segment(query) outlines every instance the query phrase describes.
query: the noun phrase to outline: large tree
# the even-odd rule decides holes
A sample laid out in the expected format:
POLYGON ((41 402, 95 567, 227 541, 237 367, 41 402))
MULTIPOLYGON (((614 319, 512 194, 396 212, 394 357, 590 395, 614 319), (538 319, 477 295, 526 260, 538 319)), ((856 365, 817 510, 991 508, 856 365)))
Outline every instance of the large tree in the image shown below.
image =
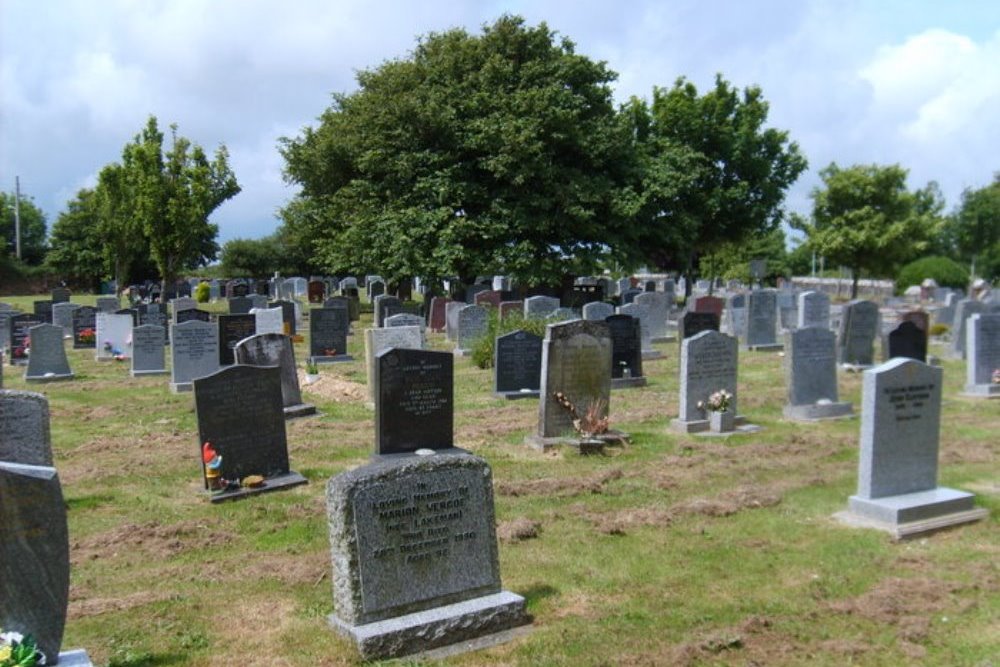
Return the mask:
POLYGON ((327 271, 376 269, 390 280, 418 275, 433 279, 455 275, 467 280, 496 270, 512 274, 527 284, 558 283, 566 273, 585 272, 623 246, 623 236, 631 233, 620 203, 633 156, 625 126, 617 121, 610 86, 616 75, 604 65, 576 53, 572 41, 559 37, 544 24, 530 28, 520 17, 504 16, 475 36, 459 29, 425 35, 409 58, 390 61, 358 74, 358 91, 336 95, 316 127, 306 127, 298 138, 282 140, 287 180, 301 186, 301 194, 282 211, 283 219, 297 237, 308 239, 327 271))
POLYGON ((176 125, 171 125, 171 147, 164 153, 164 135, 158 128, 156 117, 150 116, 146 126, 123 151, 122 169, 125 203, 147 239, 150 251, 165 284, 174 282, 183 269, 202 265, 216 258, 219 248, 216 239, 219 228, 207 219, 220 205, 240 192, 240 187, 228 163, 228 153, 224 145, 217 149, 212 160, 201 147, 178 135, 176 125))
POLYGON ((832 163, 820 172, 823 186, 812 191, 813 207, 811 220, 793 216, 792 225, 806 233, 809 246, 825 258, 827 263, 848 267, 853 274, 852 298, 857 297, 857 284, 863 271, 874 277, 891 277, 900 265, 918 256, 938 233, 934 207, 928 206, 926 194, 911 193, 906 186, 907 171, 898 165, 858 165, 842 168, 832 163))
MULTIPOLYGON (((31 198, 22 194, 19 203, 21 258, 25 264, 38 265, 43 262, 47 249, 46 233, 47 225, 44 212, 36 206, 31 198)), ((4 250, 12 257, 16 257, 15 209, 15 193, 0 192, 0 237, 4 244, 4 250)))
POLYGON ((949 221, 950 234, 960 259, 974 265, 976 274, 992 279, 1000 276, 1000 172, 997 172, 991 184, 977 190, 967 189, 963 192, 959 207, 949 221))
POLYGON ((642 182, 638 190, 642 203, 639 220, 645 233, 642 244, 649 265, 692 272, 699 256, 727 243, 733 243, 772 232, 782 221, 785 192, 808 165, 795 142, 790 141, 787 132, 766 126, 769 107, 759 87, 747 87, 741 92, 731 85, 717 75, 714 88, 700 96, 694 84, 681 78, 670 89, 654 88, 652 104, 634 100, 625 108, 644 164, 642 182))
POLYGON ((51 249, 46 258, 46 264, 58 275, 74 284, 96 289, 105 273, 106 264, 104 252, 104 244, 100 235, 99 220, 99 204, 96 191, 85 188, 80 190, 74 198, 68 202, 66 211, 60 213, 52 228, 51 237, 51 249))

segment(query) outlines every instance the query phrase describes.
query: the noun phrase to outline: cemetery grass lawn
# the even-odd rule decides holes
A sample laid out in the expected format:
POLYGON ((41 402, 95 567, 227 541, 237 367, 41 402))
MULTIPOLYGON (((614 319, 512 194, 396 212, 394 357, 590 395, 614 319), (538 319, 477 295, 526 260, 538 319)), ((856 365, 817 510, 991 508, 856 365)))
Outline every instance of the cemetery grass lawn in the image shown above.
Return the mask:
MULTIPOLYGON (((649 386, 612 392, 612 425, 631 434, 632 444, 592 457, 530 451, 521 440, 537 426, 537 400, 503 401, 492 398, 492 372, 476 369, 469 358, 455 360, 456 443, 486 458, 493 468, 503 587, 527 597, 533 631, 510 643, 445 661, 457 665, 988 665, 1000 655, 1000 436, 1000 403, 962 398, 965 364, 946 360, 939 483, 976 492, 978 505, 992 511, 987 521, 897 544, 880 532, 845 528, 831 519, 855 489, 859 420, 794 425, 781 419, 785 382, 778 354, 740 352, 739 412, 764 430, 723 439, 677 435, 667 429, 677 410, 677 347, 675 343, 658 345, 667 358, 644 363, 649 386)), ((364 369, 363 330, 371 320, 367 314, 348 341, 355 362, 323 366, 319 385, 302 389, 323 415, 287 423, 291 466, 309 479, 309 485, 221 505, 209 504, 202 493, 193 395, 169 393, 167 377, 129 378, 128 363, 94 362, 92 350, 68 350, 74 381, 26 386, 15 368, 5 367, 4 388, 39 390, 50 398, 53 447, 69 510, 73 572, 65 648, 85 647, 97 664, 130 667, 161 665, 357 665, 355 648, 326 627, 332 603, 325 505, 326 479, 367 461, 373 438, 373 413, 364 406, 364 369)), ((840 374, 840 396, 860 410, 861 375, 840 374)), ((428 334, 432 347, 449 350, 441 334, 428 334)), ((29 311, 32 297, 9 299, 29 311)), ((300 366, 309 341, 295 345, 300 366)))

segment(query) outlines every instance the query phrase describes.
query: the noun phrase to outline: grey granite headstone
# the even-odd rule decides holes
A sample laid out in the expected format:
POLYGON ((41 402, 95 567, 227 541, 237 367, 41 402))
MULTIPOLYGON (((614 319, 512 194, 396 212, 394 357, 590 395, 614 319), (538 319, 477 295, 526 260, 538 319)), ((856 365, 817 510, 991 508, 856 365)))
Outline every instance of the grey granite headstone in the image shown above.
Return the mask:
POLYGON ((808 421, 844 417, 852 414, 852 404, 838 401, 838 390, 836 368, 836 336, 832 331, 816 326, 809 326, 785 333, 785 353, 784 362, 788 399, 783 411, 787 419, 808 421))
POLYGON ((354 640, 364 660, 398 657, 501 632, 528 622, 523 597, 501 590, 491 472, 485 460, 457 450, 443 450, 429 456, 406 455, 381 458, 331 479, 326 490, 333 574, 334 613, 329 617, 331 626, 354 640))
POLYGON ((74 311, 80 307, 80 305, 67 302, 53 303, 52 314, 53 324, 62 328, 64 332, 64 336, 72 336, 73 315, 74 311))
POLYGON ((187 297, 180 297, 170 301, 171 311, 171 316, 174 323, 179 323, 177 316, 183 311, 195 309, 197 308, 197 303, 193 298, 187 297))
POLYGON ((453 356, 445 352, 399 348, 390 348, 376 354, 375 405, 375 453, 379 455, 408 453, 423 449, 435 450, 453 448, 454 390, 453 356))
POLYGON ((458 318, 458 311, 466 306, 465 302, 457 301, 448 301, 445 306, 445 331, 447 340, 454 341, 457 339, 458 318))
POLYGON ((132 356, 131 377, 151 375, 159 375, 167 373, 164 350, 166 331, 164 327, 148 324, 133 328, 132 335, 132 356))
POLYGON ((410 313, 400 313, 384 318, 383 326, 387 327, 406 326, 419 326, 423 332, 425 328, 425 321, 421 316, 410 313))
POLYGON ((423 336, 419 327, 412 326, 410 327, 397 327, 365 330, 365 348, 368 394, 370 406, 374 409, 375 393, 375 363, 376 357, 380 352, 392 348, 423 349, 423 336))
POLYGON ((113 313, 120 308, 120 299, 116 296, 99 296, 96 300, 96 307, 98 311, 109 313, 113 313))
POLYGON ((456 334, 456 344, 455 354, 462 356, 470 355, 477 341, 487 333, 489 318, 486 308, 476 305, 467 305, 457 311, 456 318, 457 327, 456 334))
POLYGON ((814 291, 806 291, 798 294, 797 328, 804 328, 809 327, 830 328, 830 301, 829 296, 822 292, 814 291))
POLYGON ((279 307, 262 309, 254 308, 249 312, 255 316, 255 330, 257 334, 265 334, 269 333, 280 334, 284 334, 283 310, 279 307))
POLYGON ((622 304, 617 310, 617 314, 630 316, 638 320, 640 325, 642 355, 644 359, 653 359, 661 357, 663 354, 652 346, 652 337, 650 328, 645 323, 649 313, 648 304, 633 303, 622 304))
POLYGON ((967 324, 968 318, 975 314, 987 313, 989 309, 985 303, 971 299, 961 299, 956 303, 951 334, 951 341, 950 354, 952 358, 961 359, 966 358, 967 324))
POLYGON ((270 333, 254 335, 241 340, 234 347, 236 363, 261 367, 278 366, 280 370, 280 380, 284 413, 287 418, 316 414, 315 405, 303 403, 298 377, 292 341, 287 335, 270 333))
POLYGON ((645 292, 634 297, 633 304, 647 307, 642 324, 649 329, 649 336, 652 343, 661 342, 668 340, 667 331, 667 320, 672 304, 667 294, 660 292, 645 292))
POLYGON ((609 303, 598 301, 583 304, 582 313, 582 319, 592 321, 603 321, 608 317, 614 314, 614 307, 609 303))
POLYGON ((373 303, 374 319, 376 327, 385 327, 385 319, 393 315, 403 312, 403 305, 401 299, 390 295, 382 294, 373 298, 373 303))
POLYGON ((879 316, 878 307, 874 302, 868 301, 857 300, 849 302, 843 309, 838 337, 838 356, 840 364, 865 367, 874 364, 874 342, 879 330, 879 316))
POLYGON ((728 299, 725 310, 728 333, 736 338, 741 339, 745 336, 747 325, 746 295, 741 293, 731 295, 728 299))
POLYGON ((52 466, 53 462, 50 435, 48 400, 44 395, 32 392, 8 390, 0 390, 0 460, 34 466, 52 466))
POLYGON ((897 358, 864 372, 858 492, 849 499, 848 512, 838 516, 847 523, 871 526, 888 531, 898 538, 983 518, 988 513, 973 506, 973 494, 937 486, 941 400, 943 370, 912 359, 897 358))
POLYGON ((228 304, 229 314, 235 315, 240 314, 248 314, 253 306, 251 300, 245 296, 239 296, 228 299, 228 304))
POLYGON ((97 343, 95 349, 97 361, 107 361, 113 359, 116 352, 125 359, 131 357, 130 338, 134 320, 131 314, 123 314, 99 312, 96 314, 97 334, 97 343))
POLYGON ((30 329, 29 333, 31 340, 31 351, 24 379, 33 382, 43 382, 72 379, 74 375, 70 368, 64 345, 64 331, 62 327, 50 324, 40 324, 30 329))
POLYGON ((544 448, 546 439, 574 438, 573 415, 558 401, 557 394, 564 396, 582 416, 591 407, 598 409, 599 416, 605 416, 609 413, 612 349, 610 332, 606 323, 581 320, 548 325, 543 343, 538 426, 536 438, 528 441, 536 447, 544 448))
POLYGON ((738 341, 734 337, 711 330, 702 332, 684 340, 681 347, 679 405, 679 417, 671 421, 671 428, 686 433, 696 433, 708 430, 709 424, 707 411, 699 407, 699 403, 707 400, 711 394, 724 389, 732 395, 730 409, 736 416, 735 423, 742 426, 746 421, 738 412, 737 370, 738 366, 738 341))
POLYGON ((349 330, 349 311, 344 303, 332 308, 315 308, 310 311, 310 360, 314 363, 328 363, 348 361, 354 360, 352 356, 347 354, 347 338, 349 330))
POLYGON ((538 398, 541 378, 542 338, 528 331, 518 330, 499 336, 495 339, 494 372, 494 395, 505 399, 538 398))
POLYGON ((527 319, 545 319, 553 312, 560 307, 559 299, 545 296, 534 296, 526 298, 523 303, 524 311, 524 317, 527 319))
POLYGON ((171 327, 171 347, 172 363, 171 388, 173 392, 191 391, 194 379, 215 373, 219 368, 219 347, 217 327, 212 323, 195 320, 190 320, 171 327))
POLYGON ((967 369, 965 393, 974 396, 1000 398, 1000 383, 993 382, 993 375, 1000 367, 1000 312, 989 314, 974 314, 966 321, 967 335, 967 369))
POLYGON ((71 298, 71 294, 70 290, 64 287, 57 287, 51 291, 51 300, 53 304, 68 302, 71 298))
POLYGON ((0 602, 0 626, 5 630, 34 635, 40 649, 49 659, 49 664, 55 662, 60 651, 67 614, 70 569, 68 529, 64 499, 56 470, 51 467, 0 461, 0 602))
POLYGON ((746 321, 746 330, 744 340, 745 348, 752 350, 762 350, 777 349, 781 346, 777 339, 777 296, 775 291, 770 289, 754 290, 747 294, 746 321))

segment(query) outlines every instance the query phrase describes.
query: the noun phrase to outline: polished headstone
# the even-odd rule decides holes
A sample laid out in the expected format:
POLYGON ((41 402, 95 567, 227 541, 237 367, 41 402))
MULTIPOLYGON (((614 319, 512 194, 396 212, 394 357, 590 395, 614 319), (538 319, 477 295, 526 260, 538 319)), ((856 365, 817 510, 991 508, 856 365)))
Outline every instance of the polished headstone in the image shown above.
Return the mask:
POLYGON ((131 354, 130 341, 134 320, 132 314, 125 314, 98 312, 96 316, 97 342, 95 349, 96 360, 109 360, 114 357, 116 352, 124 358, 129 358, 131 354))
POLYGON ((542 349, 542 338, 528 331, 518 330, 496 337, 495 342, 494 371, 494 394, 506 398, 515 399, 519 398, 538 397, 540 384, 542 349))
POLYGON ((827 329, 830 325, 830 301, 829 296, 822 292, 814 291, 804 291, 798 295, 797 328, 816 327, 827 329))
POLYGON ((97 343, 96 318, 97 309, 89 306, 80 306, 73 311, 72 329, 73 343, 73 349, 81 349, 94 348, 97 343))
POLYGON ((612 347, 612 361, 611 366, 612 388, 619 388, 639 386, 645 386, 646 380, 643 374, 642 361, 642 338, 640 322, 634 317, 627 315, 609 315, 604 321, 607 325, 611 337, 612 347))
POLYGON ((132 362, 131 373, 132 377, 148 375, 158 375, 167 373, 164 350, 166 331, 164 327, 155 325, 143 325, 132 329, 132 362))
POLYGON ((255 334, 256 316, 248 313, 243 314, 219 315, 217 322, 219 349, 219 366, 227 366, 236 363, 234 350, 238 342, 255 334))
MULTIPOLYGON (((367 381, 369 402, 374 406, 375 396, 375 390, 376 356, 381 352, 390 348, 423 349, 423 337, 419 327, 393 327, 378 329, 365 329, 365 348, 367 381)), ((461 307, 465 304, 457 304, 461 307)))
POLYGON ((197 320, 191 320, 171 326, 171 345, 172 364, 171 389, 175 392, 192 390, 192 381, 197 378, 213 374, 219 369, 219 353, 218 330, 214 324, 197 320))
POLYGON ((836 368, 836 336, 832 331, 816 326, 809 326, 785 333, 785 354, 784 361, 785 377, 788 393, 788 401, 784 408, 784 416, 789 419, 804 420, 815 420, 842 417, 852 414, 852 405, 839 402, 836 368))
POLYGON ((445 449, 453 447, 454 387, 453 356, 445 352, 398 348, 382 350, 376 355, 375 404, 375 453, 380 455, 413 452, 419 449, 445 449))
POLYGON ((965 393, 976 396, 1000 397, 1000 384, 993 379, 993 375, 1000 369, 1000 312, 989 314, 973 314, 967 321, 967 369, 965 393))
POLYGON ((746 330, 743 342, 748 349, 772 349, 780 346, 777 337, 777 295, 775 290, 769 289, 751 291, 747 294, 746 319, 746 330))
POLYGON ((738 360, 738 342, 734 337, 709 329, 684 340, 681 347, 679 403, 679 417, 671 421, 672 428, 685 432, 700 432, 708 429, 708 412, 698 404, 705 401, 715 392, 725 390, 732 395, 730 410, 739 417, 737 376, 738 360))
POLYGON ((353 360, 351 356, 347 354, 347 338, 349 330, 349 310, 343 306, 332 308, 315 308, 310 311, 310 360, 316 363, 347 361, 353 360))

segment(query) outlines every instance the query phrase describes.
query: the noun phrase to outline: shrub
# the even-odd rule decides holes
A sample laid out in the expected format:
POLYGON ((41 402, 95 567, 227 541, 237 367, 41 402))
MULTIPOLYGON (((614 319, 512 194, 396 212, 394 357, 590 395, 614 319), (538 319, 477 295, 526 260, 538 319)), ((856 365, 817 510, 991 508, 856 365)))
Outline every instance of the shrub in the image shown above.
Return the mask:
POLYGON ((903 293, 907 287, 921 284, 926 278, 932 278, 940 287, 965 288, 969 281, 969 275, 966 269, 956 262, 946 257, 938 256, 932 256, 917 260, 903 267, 899 272, 896 282, 897 293, 903 293))
POLYGON ((943 323, 935 323, 930 326, 929 333, 930 336, 941 336, 947 333, 950 329, 948 325, 943 323))
POLYGON ((194 289, 194 297, 197 303, 208 303, 210 299, 210 285, 206 282, 200 282, 194 289))
POLYGON ((472 361, 478 367, 484 369, 492 368, 494 364, 495 342, 496 337, 521 329, 525 330, 540 336, 544 336, 546 327, 550 320, 534 319, 525 319, 521 312, 510 313, 501 323, 497 309, 488 307, 488 323, 486 332, 475 344, 472 351, 472 361))

